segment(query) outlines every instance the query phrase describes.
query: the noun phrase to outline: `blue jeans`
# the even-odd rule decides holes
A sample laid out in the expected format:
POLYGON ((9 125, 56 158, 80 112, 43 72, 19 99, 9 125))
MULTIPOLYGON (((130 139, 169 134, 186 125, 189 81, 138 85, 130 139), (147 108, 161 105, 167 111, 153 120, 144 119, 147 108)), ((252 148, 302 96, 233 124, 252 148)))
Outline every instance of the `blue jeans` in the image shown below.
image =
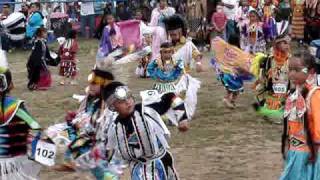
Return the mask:
POLYGON ((89 28, 89 37, 93 37, 95 29, 95 15, 89 15, 85 16, 81 16, 80 18, 81 28, 81 34, 84 38, 86 35, 86 26, 90 27, 89 28))

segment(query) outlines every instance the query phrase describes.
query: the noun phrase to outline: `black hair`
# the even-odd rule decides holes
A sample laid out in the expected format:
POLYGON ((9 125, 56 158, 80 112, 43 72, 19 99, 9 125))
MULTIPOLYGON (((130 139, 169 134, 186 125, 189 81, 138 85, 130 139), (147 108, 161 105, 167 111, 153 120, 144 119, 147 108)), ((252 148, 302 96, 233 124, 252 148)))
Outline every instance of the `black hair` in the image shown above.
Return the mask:
POLYGON ((221 2, 219 2, 215 5, 218 6, 223 6, 223 3, 221 2))
POLYGON ((166 43, 162 43, 160 47, 161 48, 169 48, 173 46, 173 44, 169 42, 164 42, 166 43))
POLYGON ((304 66, 308 68, 308 70, 314 69, 316 66, 316 61, 314 56, 312 56, 308 50, 303 48, 304 49, 299 49, 291 56, 297 58, 301 60, 304 66))
POLYGON ((92 72, 96 75, 101 77, 105 79, 112 80, 114 80, 114 75, 111 73, 107 71, 105 71, 98 69, 93 69, 92 72))
POLYGON ((67 39, 75 39, 77 35, 77 31, 75 30, 70 30, 67 35, 67 39))
POLYGON ((249 11, 249 14, 252 13, 256 15, 258 19, 258 21, 261 21, 262 20, 260 15, 258 11, 254 10, 249 11))
POLYGON ((104 88, 103 86, 102 92, 102 96, 105 101, 108 100, 109 97, 115 93, 116 88, 122 86, 126 86, 122 83, 117 81, 113 81, 115 82, 112 82, 106 86, 104 88))
MULTIPOLYGON (((313 163, 316 158, 317 154, 316 153, 315 142, 313 142, 312 137, 310 130, 311 129, 310 125, 308 121, 308 113, 305 113, 303 117, 304 118, 303 122, 304 128, 305 133, 306 131, 306 136, 307 146, 308 146, 310 150, 310 154, 309 161, 313 163)), ((308 70, 315 68, 315 59, 310 53, 310 52, 305 49, 301 49, 295 52, 292 57, 298 58, 303 61, 304 66, 308 68, 308 70)), ((288 136, 287 132, 288 128, 288 119, 284 117, 284 122, 282 138, 282 142, 281 151, 285 160, 285 149, 287 141, 288 136)), ((308 93, 309 92, 307 88, 303 88, 302 92, 302 96, 305 98, 307 97, 308 93)))
POLYGON ((41 8, 41 4, 39 2, 38 2, 31 3, 31 6, 34 5, 40 9, 41 8))
POLYGON ((139 11, 142 15, 142 9, 138 8, 135 10, 135 16, 139 11))
POLYGON ((114 15, 111 11, 107 11, 109 12, 106 12, 106 18, 108 16, 112 16, 114 19, 114 15))
POLYGON ((6 4, 3 4, 2 8, 6 6, 6 7, 10 8, 11 7, 9 3, 4 3, 6 4))
POLYGON ((36 30, 36 35, 35 33, 36 37, 37 37, 41 36, 43 32, 44 32, 48 31, 45 29, 47 28, 41 27, 36 30))
POLYGON ((109 35, 112 36, 116 35, 116 32, 114 28, 111 28, 109 32, 109 35))
POLYGON ((178 14, 175 14, 175 15, 168 17, 164 19, 164 22, 166 26, 166 31, 176 30, 181 28, 182 29, 182 33, 185 37, 187 33, 187 24, 185 18, 178 14))

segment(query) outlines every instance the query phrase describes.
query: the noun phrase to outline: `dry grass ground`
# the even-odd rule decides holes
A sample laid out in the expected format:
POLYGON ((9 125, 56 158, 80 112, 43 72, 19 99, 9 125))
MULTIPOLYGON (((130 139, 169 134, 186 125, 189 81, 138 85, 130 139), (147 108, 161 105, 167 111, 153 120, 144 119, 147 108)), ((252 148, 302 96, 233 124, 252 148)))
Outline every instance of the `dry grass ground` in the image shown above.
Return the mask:
MULTIPOLYGON (((261 119, 255 114, 250 105, 253 100, 253 95, 250 89, 250 85, 246 85, 246 92, 240 96, 239 102, 241 106, 235 110, 230 110, 224 107, 221 101, 224 95, 224 90, 220 83, 216 80, 212 69, 208 68, 208 72, 193 75, 202 81, 202 86, 199 96, 199 102, 196 116, 192 122, 192 129, 187 133, 183 134, 179 133, 176 129, 172 128, 172 138, 171 143, 172 151, 175 157, 176 166, 182 180, 242 180, 246 179, 259 180, 273 180, 278 178, 281 172, 282 166, 280 147, 281 126, 271 124, 261 119)), ((30 52, 22 51, 15 51, 8 56, 10 62, 10 66, 14 77, 15 88, 11 93, 25 100, 28 108, 44 127, 55 122, 61 122, 66 111, 77 108, 78 104, 71 96, 75 93, 82 93, 86 85, 86 80, 88 73, 93 65, 95 60, 95 54, 98 42, 93 40, 87 41, 81 39, 79 55, 78 53, 80 73, 78 86, 59 86, 58 68, 51 68, 54 81, 53 87, 49 91, 41 92, 31 92, 27 90, 26 85, 27 75, 25 65, 30 52)), ((70 180, 75 179, 80 180, 89 179, 86 173, 73 173, 73 174, 54 172, 44 167, 41 174, 41 179, 46 180, 70 180)), ((140 90, 149 88, 152 84, 151 80, 137 78, 133 75, 135 64, 128 64, 126 73, 130 75, 129 81, 129 85, 137 94, 140 90)), ((118 76, 122 76, 126 74, 115 74, 118 76)), ((210 57, 206 56, 206 62, 210 57)))

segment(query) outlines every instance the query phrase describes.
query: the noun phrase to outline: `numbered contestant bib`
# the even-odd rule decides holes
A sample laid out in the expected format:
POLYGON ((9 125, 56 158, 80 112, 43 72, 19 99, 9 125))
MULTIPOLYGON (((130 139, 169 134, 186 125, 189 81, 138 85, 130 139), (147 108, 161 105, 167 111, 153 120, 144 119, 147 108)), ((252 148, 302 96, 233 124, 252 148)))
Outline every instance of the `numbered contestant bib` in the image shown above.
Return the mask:
POLYGON ((287 85, 285 84, 277 83, 279 84, 275 84, 274 83, 273 88, 274 93, 279 94, 285 94, 287 91, 287 85))
POLYGON ((44 165, 48 166, 52 166, 55 164, 56 150, 56 145, 51 143, 48 143, 44 141, 39 140, 37 143, 35 152, 34 156, 35 160, 36 161, 44 165))

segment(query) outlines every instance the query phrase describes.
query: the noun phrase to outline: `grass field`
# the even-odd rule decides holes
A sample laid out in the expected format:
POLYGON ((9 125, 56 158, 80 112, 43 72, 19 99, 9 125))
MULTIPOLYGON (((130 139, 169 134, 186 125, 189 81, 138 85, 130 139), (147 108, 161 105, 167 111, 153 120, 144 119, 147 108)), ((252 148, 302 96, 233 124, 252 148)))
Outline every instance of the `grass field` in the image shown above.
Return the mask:
MULTIPOLYGON (((199 74, 192 74, 203 82, 199 95, 198 109, 196 115, 191 124, 191 130, 183 134, 178 132, 175 128, 171 128, 172 134, 171 145, 174 156, 177 169, 182 180, 243 180, 247 179, 258 180, 273 180, 278 178, 281 172, 282 164, 280 149, 281 126, 268 123, 257 116, 250 105, 253 101, 253 95, 250 89, 250 84, 246 85, 246 92, 240 96, 239 102, 241 106, 234 110, 226 109, 222 103, 222 99, 224 95, 224 90, 220 83, 216 80, 213 70, 207 66, 207 71, 199 74)), ((50 90, 42 92, 37 91, 31 92, 26 88, 27 78, 27 74, 25 65, 30 52, 16 50, 8 55, 10 65, 13 75, 15 88, 12 92, 13 95, 25 100, 29 111, 36 117, 44 128, 51 124, 62 121, 66 111, 76 109, 79 103, 71 98, 74 93, 83 94, 86 83, 87 76, 94 64, 96 51, 98 42, 94 40, 80 40, 80 51, 78 55, 80 72, 79 81, 79 86, 59 86, 58 68, 55 67, 51 68, 54 82, 53 86, 50 90)), ((134 76, 134 70, 137 65, 133 63, 125 66, 127 72, 123 74, 116 74, 116 76, 129 77, 128 82, 129 87, 138 95, 138 91, 152 87, 152 81, 147 79, 139 79, 134 76)), ((56 172, 44 167, 41 173, 41 179, 46 180, 55 180, 90 179, 86 173, 75 173, 71 174, 56 172)), ((208 65, 209 56, 207 55, 205 59, 208 65)), ((126 176, 121 179, 128 179, 126 176)))

